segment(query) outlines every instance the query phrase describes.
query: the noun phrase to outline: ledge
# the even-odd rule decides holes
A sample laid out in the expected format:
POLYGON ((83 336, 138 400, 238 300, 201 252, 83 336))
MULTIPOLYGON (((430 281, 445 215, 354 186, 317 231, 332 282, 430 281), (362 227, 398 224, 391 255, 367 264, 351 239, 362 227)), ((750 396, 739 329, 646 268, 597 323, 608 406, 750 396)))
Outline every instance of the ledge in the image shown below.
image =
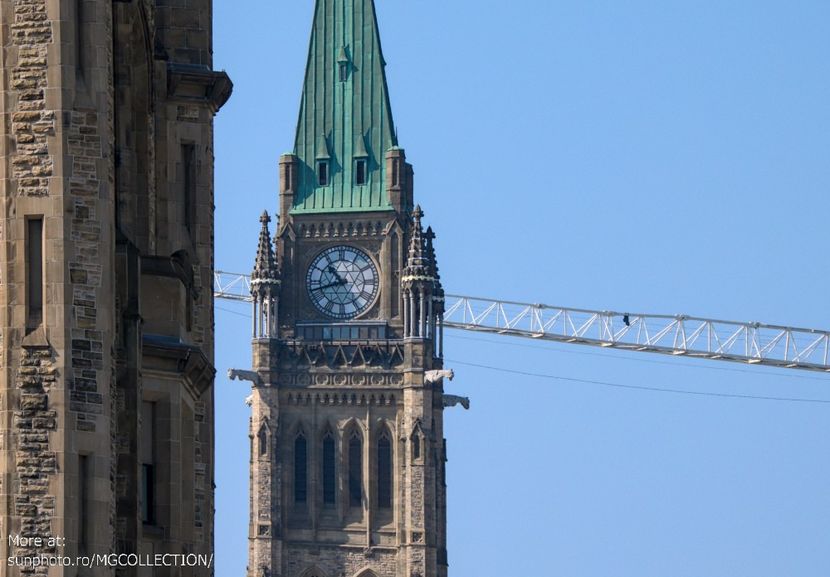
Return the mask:
POLYGON ((142 342, 146 368, 170 374, 179 377, 183 377, 183 382, 186 388, 196 400, 200 398, 202 394, 210 388, 213 383, 216 372, 215 368, 204 354, 200 347, 182 342, 176 338, 160 335, 147 334, 143 336, 142 342))
POLYGON ((185 64, 168 62, 167 66, 168 84, 168 97, 174 99, 187 100, 209 105, 214 114, 227 102, 230 97, 233 89, 233 84, 226 72, 222 71, 215 71, 204 65, 185 64))

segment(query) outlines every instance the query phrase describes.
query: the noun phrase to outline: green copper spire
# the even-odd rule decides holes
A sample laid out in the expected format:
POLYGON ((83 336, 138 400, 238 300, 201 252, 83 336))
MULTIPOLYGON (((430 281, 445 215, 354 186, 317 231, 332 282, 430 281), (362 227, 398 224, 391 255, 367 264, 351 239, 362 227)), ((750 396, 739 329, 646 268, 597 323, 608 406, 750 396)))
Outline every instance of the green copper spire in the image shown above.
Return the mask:
POLYGON ((387 195, 384 153, 397 144, 389 100, 376 14, 373 0, 317 0, 316 5, 294 151, 300 163, 292 213, 379 210, 392 210, 387 195))

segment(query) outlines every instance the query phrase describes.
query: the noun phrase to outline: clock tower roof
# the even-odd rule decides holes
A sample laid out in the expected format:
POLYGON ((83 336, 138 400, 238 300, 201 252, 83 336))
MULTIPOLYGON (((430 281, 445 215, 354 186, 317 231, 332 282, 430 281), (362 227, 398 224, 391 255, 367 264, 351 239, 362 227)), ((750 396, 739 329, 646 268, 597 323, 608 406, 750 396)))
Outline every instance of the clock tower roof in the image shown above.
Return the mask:
POLYGON ((373 0, 317 0, 315 10, 294 150, 300 164, 291 213, 317 213, 386 210, 393 210, 386 191, 386 152, 397 145, 387 86, 384 61, 373 0))

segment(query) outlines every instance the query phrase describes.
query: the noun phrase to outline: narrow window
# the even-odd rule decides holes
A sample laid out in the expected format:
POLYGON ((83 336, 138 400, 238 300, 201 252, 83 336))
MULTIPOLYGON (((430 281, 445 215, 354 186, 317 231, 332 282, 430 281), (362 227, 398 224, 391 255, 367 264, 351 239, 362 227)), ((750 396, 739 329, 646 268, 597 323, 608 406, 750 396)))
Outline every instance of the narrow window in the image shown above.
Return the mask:
POLYGON ((334 439, 331 433, 327 433, 323 440, 323 499, 324 505, 334 505, 336 492, 335 443, 334 439))
POLYGON ((301 434, 295 439, 294 448, 294 501, 299 504, 307 502, 307 442, 305 436, 301 434))
POLYGON ((448 459, 447 454, 447 442, 444 438, 443 443, 442 460, 440 468, 441 478, 441 482, 442 486, 446 486, 446 463, 448 459))
POLYGON ((258 436, 259 455, 264 457, 267 453, 268 447, 268 440, 266 427, 262 426, 259 431, 258 436))
POLYGON ((184 223, 188 231, 192 233, 195 224, 196 212, 196 200, 195 145, 191 143, 182 145, 183 188, 184 219, 184 223))
POLYGON ((75 6, 76 10, 75 42, 76 50, 76 71, 79 78, 83 79, 85 67, 85 36, 84 32, 85 20, 85 0, 76 0, 75 6))
POLYGON ((420 435, 416 433, 412 438, 412 459, 416 460, 420 459, 421 455, 421 442, 420 435))
POLYGON ((44 265, 43 244, 43 217, 29 218, 26 222, 27 229, 26 234, 27 307, 27 329, 35 329, 43 323, 43 306, 44 278, 43 269, 44 265))
POLYGON ((392 504, 392 462, 391 443, 387 434, 384 432, 379 439, 377 445, 378 504, 379 508, 391 508, 392 504))
POLYGON ((78 455, 78 462, 78 527, 79 551, 85 554, 88 550, 89 538, 89 517, 88 513, 89 501, 89 457, 86 455, 78 455))
POLYGON ((346 82, 348 78, 348 62, 341 62, 339 65, 339 82, 346 82))
POLYGON ((350 438, 348 446, 348 475, 349 503, 351 507, 360 507, 362 504, 362 442, 357 432, 353 432, 350 438))
POLYGON ((141 411, 141 441, 140 445, 141 475, 141 485, 140 489, 142 522, 150 525, 155 524, 155 480, 154 451, 155 403, 143 401, 141 411))
POLYGON ((318 162, 318 186, 327 186, 329 183, 329 174, 328 167, 329 169, 328 161, 323 160, 318 162))
POLYGON ((399 159, 395 159, 394 161, 393 159, 392 178, 392 186, 398 186, 399 159))
POLYGON ((355 162, 355 185, 365 185, 367 181, 367 163, 366 159, 357 159, 355 162))

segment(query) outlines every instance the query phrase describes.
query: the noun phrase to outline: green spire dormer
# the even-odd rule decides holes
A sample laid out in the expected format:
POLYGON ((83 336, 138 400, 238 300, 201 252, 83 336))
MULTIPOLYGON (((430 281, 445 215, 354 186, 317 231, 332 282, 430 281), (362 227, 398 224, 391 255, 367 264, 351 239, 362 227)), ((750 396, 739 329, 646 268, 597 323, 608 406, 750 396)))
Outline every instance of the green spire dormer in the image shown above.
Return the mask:
POLYGON ((328 140, 325 133, 321 133, 318 138, 317 151, 314 159, 321 160, 328 160, 331 156, 329 150, 328 144, 328 140))
POLYGON ((317 0, 316 5, 294 151, 299 163, 292 213, 380 210, 392 210, 387 194, 385 153, 397 144, 390 106, 379 34, 373 0, 317 0))

